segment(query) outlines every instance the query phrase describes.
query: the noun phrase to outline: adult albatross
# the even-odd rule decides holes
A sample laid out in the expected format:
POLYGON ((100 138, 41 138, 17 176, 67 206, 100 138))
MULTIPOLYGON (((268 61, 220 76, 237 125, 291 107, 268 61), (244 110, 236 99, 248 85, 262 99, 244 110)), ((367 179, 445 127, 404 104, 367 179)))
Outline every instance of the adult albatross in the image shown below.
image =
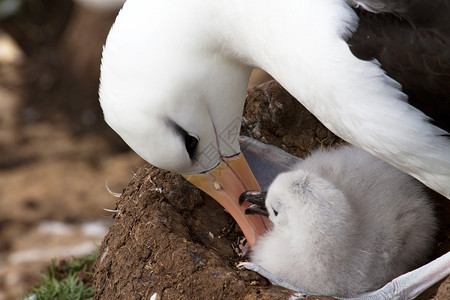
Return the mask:
MULTIPOLYGON (((433 16, 416 14, 449 11, 448 2, 417 0, 410 4, 422 8, 408 9, 408 1, 395 1, 287 0, 203 1, 127 0, 111 30, 104 48, 101 71, 100 100, 106 121, 132 149, 153 165, 182 174, 222 204, 235 218, 251 246, 265 229, 264 220, 257 216, 246 217, 244 213, 246 206, 239 206, 238 197, 244 191, 257 189, 258 185, 240 152, 238 137, 248 80, 253 67, 262 68, 270 74, 335 134, 411 175, 436 191, 450 199, 450 142, 446 131, 431 124, 426 115, 406 102, 407 96, 402 92, 400 84, 386 75, 376 60, 367 61, 357 58, 350 50, 347 41, 352 41, 355 53, 364 53, 364 45, 358 48, 352 35, 358 25, 358 16, 349 4, 354 4, 372 11, 391 12, 404 19, 410 31, 419 30, 422 23, 431 27, 428 38, 437 40, 448 49, 448 25, 434 30, 433 16)), ((450 59, 441 57, 442 70, 449 71, 450 59)))

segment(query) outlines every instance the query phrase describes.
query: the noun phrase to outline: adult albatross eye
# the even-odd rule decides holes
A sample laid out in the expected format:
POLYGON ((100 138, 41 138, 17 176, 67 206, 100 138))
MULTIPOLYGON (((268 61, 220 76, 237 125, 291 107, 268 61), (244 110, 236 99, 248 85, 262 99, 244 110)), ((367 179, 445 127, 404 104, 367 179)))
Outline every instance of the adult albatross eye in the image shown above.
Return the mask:
POLYGON ((195 150, 197 147, 198 143, 198 139, 195 137, 191 135, 187 134, 185 137, 185 145, 186 149, 191 159, 194 155, 195 150))
POLYGON ((182 139, 184 138, 185 147, 188 154, 191 159, 192 160, 199 141, 198 138, 188 133, 188 132, 175 122, 170 119, 166 119, 168 126, 172 127, 175 131, 182 139))

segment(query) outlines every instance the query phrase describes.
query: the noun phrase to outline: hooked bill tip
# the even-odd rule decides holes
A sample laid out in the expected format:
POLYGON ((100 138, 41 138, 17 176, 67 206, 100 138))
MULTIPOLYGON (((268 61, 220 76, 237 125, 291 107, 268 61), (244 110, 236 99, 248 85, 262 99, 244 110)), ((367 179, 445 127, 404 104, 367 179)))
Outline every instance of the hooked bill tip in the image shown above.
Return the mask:
POLYGON ((242 193, 239 198, 239 203, 241 206, 244 201, 260 205, 265 202, 265 199, 267 195, 267 192, 259 190, 250 190, 242 193))

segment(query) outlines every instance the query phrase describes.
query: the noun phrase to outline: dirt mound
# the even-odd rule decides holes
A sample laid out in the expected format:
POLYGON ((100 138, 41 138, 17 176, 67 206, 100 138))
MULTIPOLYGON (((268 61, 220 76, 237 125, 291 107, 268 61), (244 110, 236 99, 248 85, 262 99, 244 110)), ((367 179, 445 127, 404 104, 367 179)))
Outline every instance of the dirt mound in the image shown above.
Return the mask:
MULTIPOLYGON (((240 255, 243 235, 237 226, 233 227, 233 220, 218 203, 191 185, 181 176, 146 165, 139 170, 125 190, 117 204, 115 222, 102 244, 96 264, 95 285, 97 291, 96 299, 147 299, 156 294, 156 299, 238 299, 277 299, 286 298, 294 293, 279 287, 273 286, 265 279, 252 271, 237 269, 236 264, 243 259, 240 255)), ((304 108, 275 82, 270 82, 249 91, 245 112, 242 133, 275 145, 299 156, 303 157, 318 147, 327 147, 339 144, 343 142, 326 129, 304 108)), ((449 224, 441 222, 441 231, 436 249, 436 256, 449 250, 448 236, 449 224)), ((440 216, 443 221, 449 212, 449 201, 441 198, 440 216)), ((329 297, 312 297, 316 299, 332 299, 329 297)), ((436 287, 428 293, 432 296, 436 291, 436 287)))

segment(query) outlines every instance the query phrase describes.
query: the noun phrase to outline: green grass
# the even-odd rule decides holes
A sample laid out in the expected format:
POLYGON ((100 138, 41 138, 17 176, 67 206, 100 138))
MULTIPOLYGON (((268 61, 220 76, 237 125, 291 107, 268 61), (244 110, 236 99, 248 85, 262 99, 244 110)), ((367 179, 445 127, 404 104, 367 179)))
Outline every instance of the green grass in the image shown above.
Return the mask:
POLYGON ((93 265, 97 257, 97 253, 94 253, 86 257, 80 258, 73 257, 70 260, 61 262, 57 267, 55 260, 52 260, 51 264, 48 268, 48 275, 42 274, 42 282, 32 288, 30 293, 24 298, 27 299, 39 300, 44 299, 72 300, 77 300, 92 299, 95 291, 93 287, 92 287, 93 265))

